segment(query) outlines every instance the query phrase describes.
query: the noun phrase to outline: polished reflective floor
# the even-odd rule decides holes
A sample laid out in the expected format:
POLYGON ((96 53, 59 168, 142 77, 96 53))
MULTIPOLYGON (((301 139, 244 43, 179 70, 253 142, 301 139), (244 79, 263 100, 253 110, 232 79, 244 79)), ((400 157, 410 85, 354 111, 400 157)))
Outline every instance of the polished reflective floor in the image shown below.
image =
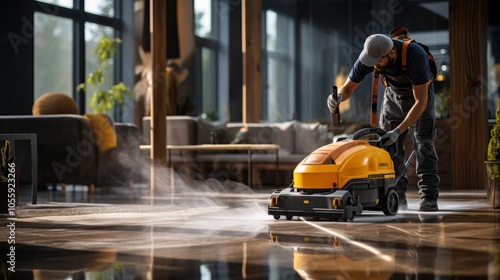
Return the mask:
POLYGON ((58 190, 44 190, 39 192, 38 205, 29 204, 29 192, 22 193, 15 217, 2 216, 2 276, 11 279, 500 279, 500 210, 492 210, 481 193, 443 193, 439 202, 439 212, 426 213, 417 211, 418 201, 415 194, 409 198, 409 209, 389 217, 378 211, 366 211, 351 222, 342 222, 297 218, 275 220, 267 214, 267 204, 272 189, 252 190, 243 185, 232 182, 224 184, 211 180, 201 183, 190 183, 183 189, 167 190, 161 195, 151 196, 148 186, 136 185, 133 189, 119 188, 89 196, 85 189, 69 186, 65 196, 58 190), (13 239, 16 244, 8 244, 13 239))

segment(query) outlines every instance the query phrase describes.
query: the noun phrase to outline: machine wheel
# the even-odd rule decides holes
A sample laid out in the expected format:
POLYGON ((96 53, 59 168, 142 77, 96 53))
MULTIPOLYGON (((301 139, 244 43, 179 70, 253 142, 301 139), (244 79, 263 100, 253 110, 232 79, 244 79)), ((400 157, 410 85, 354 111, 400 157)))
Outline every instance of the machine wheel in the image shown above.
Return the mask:
POLYGON ((384 214, 389 216, 393 216, 397 214, 399 206, 399 200, 397 192, 393 189, 390 189, 383 198, 382 201, 382 209, 384 214))
POLYGON ((279 220, 280 219, 280 215, 278 214, 274 214, 273 216, 275 220, 279 220))
POLYGON ((292 220, 293 216, 291 215, 286 215, 286 219, 288 220, 292 220))
POLYGON ((348 216, 349 217, 341 218, 340 217, 340 221, 346 222, 351 221, 355 220, 354 219, 354 213, 351 212, 348 216))

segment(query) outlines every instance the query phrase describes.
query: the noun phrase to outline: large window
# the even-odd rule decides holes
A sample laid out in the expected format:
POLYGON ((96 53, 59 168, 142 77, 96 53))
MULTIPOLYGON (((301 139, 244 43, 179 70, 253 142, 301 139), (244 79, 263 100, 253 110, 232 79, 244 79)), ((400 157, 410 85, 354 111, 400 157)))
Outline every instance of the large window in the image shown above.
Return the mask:
POLYGON ((289 120, 293 118, 295 105, 294 94, 294 62, 293 55, 294 51, 293 20, 286 16, 271 10, 265 12, 265 28, 266 32, 265 43, 265 63, 266 63, 264 84, 265 82, 263 106, 264 119, 272 122, 289 120))
POLYGON ((34 71, 35 76, 34 95, 35 100, 44 93, 57 91, 65 93, 72 96, 73 92, 73 85, 72 81, 73 71, 73 54, 72 49, 74 37, 72 32, 73 28, 73 24, 72 20, 43 13, 35 13, 35 37, 34 46, 35 50, 34 71))
MULTIPOLYGON (((447 2, 439 2, 437 7, 430 5, 432 1, 400 1, 399 5, 391 5, 386 1, 347 0, 335 1, 263 0, 263 77, 263 96, 262 100, 263 118, 267 121, 284 121, 296 118, 302 121, 332 121, 325 102, 334 85, 342 84, 362 49, 365 38, 374 33, 388 34, 394 27, 401 25, 407 26, 415 39, 432 47, 433 53, 439 61, 440 73, 440 91, 444 98, 440 104, 445 108, 449 68, 448 59, 447 32, 448 23, 447 16, 447 2)), ((343 104, 341 120, 345 123, 370 124, 372 78, 370 74, 360 84, 349 100, 343 104)))
MULTIPOLYGON (((34 55, 34 69, 35 81, 34 96, 35 100, 44 93, 58 91, 73 97, 79 103, 80 113, 92 111, 88 102, 93 89, 87 89, 85 96, 77 95, 76 86, 85 80, 87 74, 96 69, 98 63, 93 53, 94 48, 103 36, 112 37, 121 37, 121 22, 118 17, 122 1, 108 0, 44 0, 37 2, 35 10, 34 40, 35 44, 34 55)), ((105 80, 111 84, 120 78, 120 72, 115 70, 118 64, 117 58, 113 58, 112 67, 105 75, 105 80)))
POLYGON ((225 120, 228 101, 228 74, 227 49, 228 39, 227 35, 228 29, 228 10, 224 8, 228 5, 224 0, 194 0, 194 11, 196 44, 195 65, 195 85, 197 104, 195 104, 195 113, 211 120, 225 120))
POLYGON ((203 38, 217 38, 214 33, 215 29, 213 27, 214 24, 212 16, 212 12, 213 0, 194 0, 195 24, 195 32, 196 36, 203 38))

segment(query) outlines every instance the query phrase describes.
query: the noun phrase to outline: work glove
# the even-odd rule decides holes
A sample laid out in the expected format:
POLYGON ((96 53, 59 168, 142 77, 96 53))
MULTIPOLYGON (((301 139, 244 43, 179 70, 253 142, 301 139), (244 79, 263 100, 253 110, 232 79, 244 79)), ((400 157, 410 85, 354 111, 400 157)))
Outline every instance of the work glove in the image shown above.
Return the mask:
POLYGON ((338 110, 339 105, 342 100, 342 94, 338 94, 337 99, 333 98, 333 96, 331 95, 328 96, 327 102, 327 106, 330 112, 333 113, 337 112, 338 110))
POLYGON ((392 130, 381 136, 380 140, 382 144, 383 147, 386 147, 391 145, 395 143, 401 134, 401 130, 399 128, 395 128, 397 129, 392 130))

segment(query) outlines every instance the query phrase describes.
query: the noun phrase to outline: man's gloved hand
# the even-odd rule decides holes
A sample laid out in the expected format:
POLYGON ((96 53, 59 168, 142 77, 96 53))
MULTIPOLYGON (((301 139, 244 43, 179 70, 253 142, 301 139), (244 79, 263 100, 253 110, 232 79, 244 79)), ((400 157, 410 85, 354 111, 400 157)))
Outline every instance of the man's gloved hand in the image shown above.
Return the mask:
POLYGON ((395 143, 400 135, 401 135, 401 131, 399 128, 395 128, 397 129, 392 130, 381 136, 380 141, 382 142, 382 146, 387 147, 385 146, 389 146, 395 143))
POLYGON ((331 113, 335 113, 338 109, 339 105, 342 100, 342 94, 338 94, 338 95, 337 99, 333 98, 333 96, 331 95, 328 96, 327 103, 328 108, 331 113))

